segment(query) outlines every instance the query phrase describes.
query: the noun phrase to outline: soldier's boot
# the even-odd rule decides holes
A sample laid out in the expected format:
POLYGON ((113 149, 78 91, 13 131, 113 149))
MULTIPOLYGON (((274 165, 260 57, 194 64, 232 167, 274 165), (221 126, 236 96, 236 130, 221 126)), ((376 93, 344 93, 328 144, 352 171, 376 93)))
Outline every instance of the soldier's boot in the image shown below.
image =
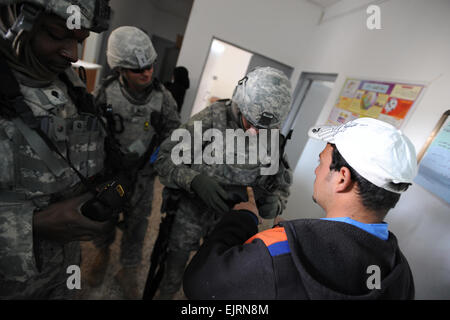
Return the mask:
POLYGON ((169 251, 167 257, 164 275, 161 282, 159 294, 155 299, 162 300, 173 300, 175 295, 181 287, 184 273, 187 261, 188 261, 190 252, 186 251, 169 251))
POLYGON ((136 300, 141 298, 138 289, 138 266, 132 267, 123 267, 115 276, 116 281, 117 281, 122 289, 123 293, 125 299, 130 300, 136 300))
POLYGON ((88 284, 92 287, 96 287, 100 286, 103 282, 104 276, 105 276, 110 256, 110 251, 109 247, 99 249, 87 277, 88 284))

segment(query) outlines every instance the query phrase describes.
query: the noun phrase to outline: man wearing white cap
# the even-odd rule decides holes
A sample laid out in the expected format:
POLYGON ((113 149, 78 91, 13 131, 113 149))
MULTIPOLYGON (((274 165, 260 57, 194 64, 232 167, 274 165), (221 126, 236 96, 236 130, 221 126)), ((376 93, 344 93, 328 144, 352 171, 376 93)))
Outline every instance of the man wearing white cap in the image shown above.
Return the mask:
POLYGON ((314 185, 313 200, 325 210, 327 216, 322 219, 302 219, 282 222, 272 229, 257 233, 256 218, 258 210, 249 191, 249 202, 236 205, 233 212, 227 214, 194 258, 185 272, 184 283, 185 294, 192 299, 414 299, 414 282, 407 260, 399 249, 396 237, 388 230, 388 226, 383 220, 389 210, 395 206, 400 196, 413 181, 417 170, 415 147, 403 133, 387 123, 369 118, 360 118, 337 127, 319 126, 310 129, 308 136, 328 142, 320 154, 314 185))

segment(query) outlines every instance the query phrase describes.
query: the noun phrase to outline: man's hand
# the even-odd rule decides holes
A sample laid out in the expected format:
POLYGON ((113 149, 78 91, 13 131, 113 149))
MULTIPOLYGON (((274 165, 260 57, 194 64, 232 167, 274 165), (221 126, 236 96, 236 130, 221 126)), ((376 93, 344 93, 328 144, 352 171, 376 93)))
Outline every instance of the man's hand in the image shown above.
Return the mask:
POLYGON ((227 204, 228 196, 224 189, 212 178, 203 174, 199 174, 193 179, 191 183, 191 187, 196 194, 212 209, 221 213, 226 213, 230 211, 230 208, 227 204))
POLYGON ((33 221, 33 231, 35 236, 39 239, 51 240, 59 242, 84 241, 88 241, 93 239, 112 230, 115 225, 111 222, 96 222, 82 215, 79 209, 85 202, 93 197, 91 194, 84 194, 84 195, 52 204, 45 209, 34 214, 33 221))
POLYGON ((258 219, 258 223, 260 224, 262 223, 262 219, 259 215, 259 211, 256 204, 254 193, 253 189, 251 187, 247 187, 248 200, 247 202, 243 202, 236 204, 233 208, 233 210, 246 210, 251 212, 256 215, 258 219))

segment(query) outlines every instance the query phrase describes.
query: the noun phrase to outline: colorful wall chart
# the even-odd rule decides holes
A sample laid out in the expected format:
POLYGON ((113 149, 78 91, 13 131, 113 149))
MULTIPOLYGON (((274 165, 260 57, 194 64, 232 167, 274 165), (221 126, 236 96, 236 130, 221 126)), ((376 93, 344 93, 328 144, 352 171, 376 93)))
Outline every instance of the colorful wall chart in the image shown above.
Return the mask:
POLYGON ((400 128, 407 115, 411 112, 420 95, 424 89, 424 85, 402 83, 382 81, 364 80, 352 78, 347 78, 339 97, 328 118, 328 123, 336 125, 361 117, 372 117, 390 123, 396 127, 400 128))

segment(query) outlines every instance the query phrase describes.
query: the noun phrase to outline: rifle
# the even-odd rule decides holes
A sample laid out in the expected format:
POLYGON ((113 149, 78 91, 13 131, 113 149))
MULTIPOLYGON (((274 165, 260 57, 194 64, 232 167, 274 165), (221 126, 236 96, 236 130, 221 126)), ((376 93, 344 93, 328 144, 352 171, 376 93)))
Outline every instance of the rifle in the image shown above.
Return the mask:
POLYGON ((282 141, 279 146, 279 172, 276 174, 268 177, 265 189, 268 193, 272 193, 277 187, 280 183, 280 172, 283 176, 283 172, 291 168, 287 160, 284 156, 285 152, 285 148, 288 140, 290 140, 293 132, 292 128, 287 134, 285 138, 281 133, 280 136, 282 137, 282 141))
POLYGON ((290 168, 289 164, 285 158, 284 157, 285 149, 287 142, 287 141, 291 139, 293 133, 293 129, 290 129, 290 130, 284 138, 282 143, 280 146, 280 159, 281 161, 288 170, 290 168))
POLYGON ((150 260, 150 266, 146 282, 142 299, 145 300, 152 300, 161 282, 165 269, 165 263, 168 251, 169 237, 173 223, 176 211, 181 194, 181 190, 172 189, 165 187, 162 194, 163 199, 161 209, 161 213, 166 213, 165 217, 163 217, 161 222, 158 236, 154 245, 150 260))

